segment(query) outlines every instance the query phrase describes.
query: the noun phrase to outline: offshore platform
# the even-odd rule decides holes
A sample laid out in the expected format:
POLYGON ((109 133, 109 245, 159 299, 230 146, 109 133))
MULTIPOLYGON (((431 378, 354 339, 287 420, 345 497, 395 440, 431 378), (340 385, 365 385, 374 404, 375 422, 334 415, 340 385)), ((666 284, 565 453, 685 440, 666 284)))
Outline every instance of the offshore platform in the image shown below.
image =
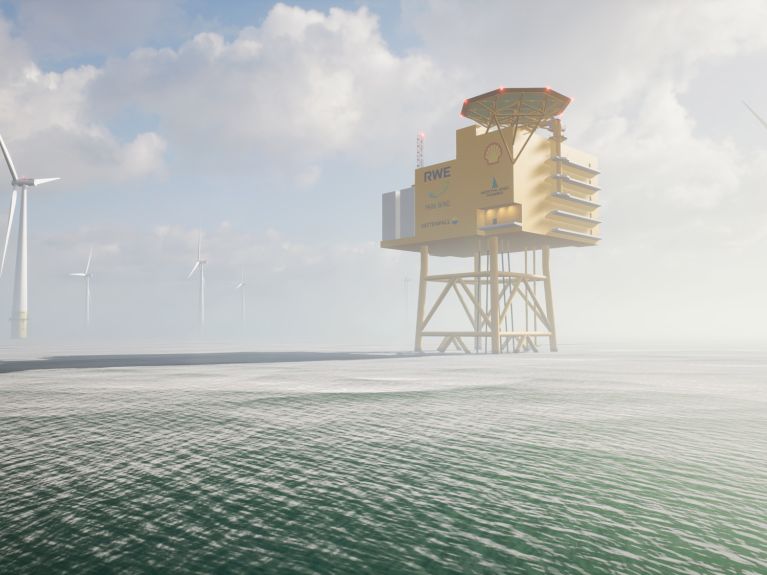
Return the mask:
POLYGON ((452 346, 461 351, 493 353, 537 351, 547 342, 551 351, 558 350, 549 264, 551 248, 593 246, 599 241, 597 158, 567 145, 560 117, 571 99, 549 88, 502 88, 465 100, 460 114, 475 124, 456 131, 456 159, 416 168, 414 186, 383 194, 383 248, 420 252, 420 274, 414 350, 423 351, 424 338, 439 338, 436 349, 442 353, 452 346), (473 258, 473 268, 462 273, 429 274, 429 256, 473 258), (449 324, 433 327, 450 300, 465 318, 461 325, 453 324, 455 314, 443 313, 449 324), (429 298, 429 287, 435 287, 436 297, 429 298))

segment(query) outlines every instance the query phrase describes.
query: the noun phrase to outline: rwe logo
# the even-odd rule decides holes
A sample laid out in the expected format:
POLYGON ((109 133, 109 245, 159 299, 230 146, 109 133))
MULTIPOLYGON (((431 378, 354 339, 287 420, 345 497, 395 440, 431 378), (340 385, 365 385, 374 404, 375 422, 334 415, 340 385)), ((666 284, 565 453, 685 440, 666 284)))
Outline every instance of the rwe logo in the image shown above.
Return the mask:
POLYGON ((424 182, 434 181, 440 179, 447 178, 451 176, 451 166, 446 166, 425 171, 423 175, 424 182))

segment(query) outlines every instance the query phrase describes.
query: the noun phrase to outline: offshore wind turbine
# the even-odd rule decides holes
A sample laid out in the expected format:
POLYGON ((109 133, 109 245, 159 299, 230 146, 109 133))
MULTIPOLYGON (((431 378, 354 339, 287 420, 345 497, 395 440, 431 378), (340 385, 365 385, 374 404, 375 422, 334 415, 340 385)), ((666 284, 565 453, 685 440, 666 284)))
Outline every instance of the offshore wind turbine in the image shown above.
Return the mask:
POLYGON ((767 127, 767 122, 763 118, 758 115, 756 111, 749 106, 744 100, 743 103, 746 107, 756 118, 766 129, 767 127))
POLYGON ((91 247, 84 272, 80 272, 70 273, 69 275, 73 277, 80 277, 84 278, 85 282, 86 299, 85 300, 85 322, 86 328, 90 326, 90 316, 91 294, 91 289, 90 282, 92 275, 90 271, 92 260, 93 250, 91 247))
POLYGON ((235 287, 235 290, 239 290, 241 295, 240 302, 241 322, 243 326, 245 322, 245 288, 247 285, 245 277, 245 273, 243 270, 241 280, 235 287))
POLYGON ((200 330, 203 331, 205 320, 205 301, 204 297, 205 289, 205 281, 204 268, 208 261, 201 258, 201 245, 202 233, 200 233, 198 240, 198 250, 197 259, 192 269, 187 277, 189 280, 199 268, 199 320, 200 330))
POLYGON ((4 141, 0 135, 0 147, 7 165, 10 172, 12 189, 7 228, 0 266, 0 276, 3 271, 9 242, 17 198, 17 190, 21 191, 21 204, 19 218, 19 233, 18 237, 16 271, 11 322, 11 338, 22 339, 27 338, 28 328, 28 232, 27 223, 28 219, 27 192, 28 188, 38 186, 61 178, 35 178, 19 177, 4 141))

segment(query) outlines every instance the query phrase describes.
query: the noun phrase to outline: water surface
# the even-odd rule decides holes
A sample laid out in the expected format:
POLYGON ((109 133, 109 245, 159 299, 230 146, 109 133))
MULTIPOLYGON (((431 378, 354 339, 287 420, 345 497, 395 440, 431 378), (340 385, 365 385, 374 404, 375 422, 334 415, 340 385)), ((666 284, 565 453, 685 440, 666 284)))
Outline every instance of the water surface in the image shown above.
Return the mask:
POLYGON ((630 574, 717 573, 764 574, 767 563, 767 359, 756 353, 645 353, 634 351, 608 354, 374 359, 273 364, 55 369, 1 375, 0 383, 0 573, 453 573, 630 574))

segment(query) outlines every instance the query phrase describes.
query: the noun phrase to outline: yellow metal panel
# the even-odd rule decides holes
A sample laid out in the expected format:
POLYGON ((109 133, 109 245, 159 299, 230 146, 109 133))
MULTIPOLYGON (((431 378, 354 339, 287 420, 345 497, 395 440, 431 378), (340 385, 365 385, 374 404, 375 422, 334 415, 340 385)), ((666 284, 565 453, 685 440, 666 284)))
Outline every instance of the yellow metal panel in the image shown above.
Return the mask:
POLYGON ((532 135, 512 168, 507 146, 518 154, 530 134, 519 129, 514 142, 514 129, 509 127, 498 130, 472 125, 456 131, 456 159, 418 168, 415 172, 415 237, 382 242, 382 246, 397 249, 418 249, 419 245, 441 243, 440 253, 464 239, 466 243, 454 255, 470 255, 488 236, 503 236, 505 249, 518 250, 547 246, 592 245, 599 237, 598 220, 597 209, 597 160, 591 155, 563 144, 543 130, 532 135))

